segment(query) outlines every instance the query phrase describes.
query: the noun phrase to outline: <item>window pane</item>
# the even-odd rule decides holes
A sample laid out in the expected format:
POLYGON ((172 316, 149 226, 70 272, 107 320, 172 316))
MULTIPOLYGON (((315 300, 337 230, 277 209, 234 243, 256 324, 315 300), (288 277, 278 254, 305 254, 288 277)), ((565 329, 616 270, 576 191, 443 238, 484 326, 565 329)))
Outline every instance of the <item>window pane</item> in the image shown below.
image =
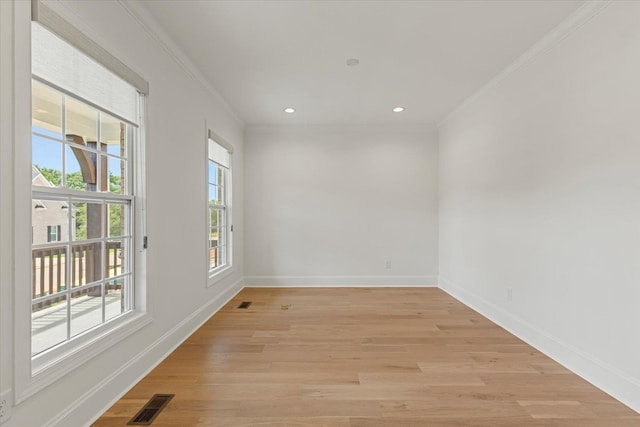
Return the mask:
POLYGON ((71 337, 79 334, 102 323, 102 285, 97 285, 92 287, 86 288, 72 293, 71 304, 71 337))
POLYGON ((226 244, 227 231, 227 227, 220 227, 218 231, 219 237, 218 242, 218 246, 221 246, 226 244))
POLYGON ((128 285, 130 278, 129 274, 126 276, 111 280, 106 283, 106 287, 107 291, 105 297, 105 320, 109 320, 129 310, 129 309, 126 305, 126 293, 128 289, 128 285))
POLYGON ((78 241, 82 240, 100 238, 104 237, 105 211, 105 206, 100 203, 81 201, 73 201, 72 222, 74 226, 74 233, 73 240, 78 241))
POLYGON ((32 304, 32 317, 31 321, 32 337, 32 345, 31 354, 35 355, 60 343, 67 339, 67 312, 66 295, 63 294, 58 297, 46 302, 36 303, 32 304))
POLYGON ((67 146, 66 151, 66 168, 65 172, 66 182, 66 188, 77 190, 83 190, 96 191, 96 182, 97 172, 95 162, 95 154, 83 149, 75 147, 67 146))
POLYGON ((226 205, 227 201, 226 200, 225 187, 223 186, 218 186, 218 193, 217 197, 219 201, 219 204, 224 205, 226 205))
POLYGON ((105 269, 106 277, 109 278, 117 276, 125 273, 129 273, 129 261, 126 257, 129 253, 128 249, 129 239, 116 239, 112 240, 109 240, 106 244, 107 249, 105 257, 105 269))
POLYGON ((217 214, 217 226, 222 227, 226 226, 226 212, 225 208, 218 208, 217 210, 216 208, 217 214))
POLYGON ((51 187, 60 187, 62 184, 62 152, 63 146, 61 143, 54 141, 36 135, 32 135, 32 184, 36 186, 51 187))
POLYGON ((218 254, 220 259, 219 262, 220 265, 224 265, 227 263, 226 252, 227 246, 220 246, 218 249, 218 254))
POLYGON ((116 158, 112 157, 108 157, 107 162, 103 162, 103 164, 108 163, 108 186, 105 190, 112 193, 121 194, 125 194, 126 192, 125 186, 126 166, 126 161, 116 158))
POLYGON ((227 227, 219 227, 217 228, 212 228, 210 234, 210 247, 213 248, 213 247, 226 245, 227 237, 227 227))
POLYGON ((113 156, 126 157, 126 124, 120 120, 113 117, 105 113, 100 113, 100 121, 101 139, 102 147, 106 146, 106 151, 113 156))
POLYGON ((108 217, 107 221, 108 231, 108 237, 119 237, 123 236, 128 235, 127 224, 128 206, 124 204, 107 204, 107 211, 108 217))
POLYGON ((90 243, 72 244, 71 271, 71 279, 72 287, 76 287, 98 281, 102 279, 102 242, 90 243))
POLYGON ((220 210, 215 208, 211 208, 210 211, 210 228, 217 227, 222 224, 221 212, 220 210))
POLYGON ((69 236, 68 229, 69 231, 68 205, 66 201, 59 199, 48 199, 42 198, 40 199, 32 199, 32 241, 34 245, 38 245, 53 242, 63 242, 68 241, 69 236))
POLYGON ((70 97, 65 97, 65 104, 66 108, 65 112, 66 116, 66 136, 75 135, 84 138, 84 142, 93 142, 97 141, 98 111, 95 109, 85 104, 70 97))
POLYGON ((209 247, 212 248, 219 246, 219 229, 217 228, 213 228, 210 230, 209 247))
POLYGON ((58 92, 33 80, 32 89, 32 121, 33 131, 47 135, 58 139, 62 139, 62 95, 58 92))
POLYGON ((217 248, 213 248, 209 250, 210 254, 210 269, 216 268, 219 264, 218 255, 218 250, 217 248))
POLYGON ((209 202, 213 204, 220 204, 220 200, 219 195, 218 186, 209 184, 208 188, 209 190, 209 202))
POLYGON ((66 262, 67 246, 61 246, 59 247, 52 247, 32 250, 32 298, 36 298, 54 294, 64 291, 66 288, 66 262))
POLYGON ((226 171, 228 170, 222 167, 218 167, 218 171, 217 184, 222 186, 226 185, 226 171))
POLYGON ((208 175, 209 183, 212 184, 217 185, 218 183, 218 170, 219 168, 217 164, 211 161, 209 161, 208 175))

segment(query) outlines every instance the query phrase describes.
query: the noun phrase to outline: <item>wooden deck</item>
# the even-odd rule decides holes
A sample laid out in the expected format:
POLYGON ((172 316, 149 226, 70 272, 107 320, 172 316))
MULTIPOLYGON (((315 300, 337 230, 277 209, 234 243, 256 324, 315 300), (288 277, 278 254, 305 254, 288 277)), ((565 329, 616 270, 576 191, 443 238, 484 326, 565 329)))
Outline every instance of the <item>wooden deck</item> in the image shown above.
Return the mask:
POLYGON ((640 426, 640 414, 633 411, 437 288, 313 288, 309 289, 245 289, 101 417, 93 426, 124 426, 154 393, 173 393, 175 397, 153 423, 153 427, 170 426, 332 426, 354 427, 473 426, 617 427, 640 426), (248 309, 236 309, 241 301, 253 301, 248 309))

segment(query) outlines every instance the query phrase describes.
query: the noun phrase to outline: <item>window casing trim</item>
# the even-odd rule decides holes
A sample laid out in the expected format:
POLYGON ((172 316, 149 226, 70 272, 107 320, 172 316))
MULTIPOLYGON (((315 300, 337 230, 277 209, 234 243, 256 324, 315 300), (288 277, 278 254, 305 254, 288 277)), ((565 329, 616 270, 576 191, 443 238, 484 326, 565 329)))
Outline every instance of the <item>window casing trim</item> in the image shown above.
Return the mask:
POLYGON ((233 165, 233 154, 234 150, 233 145, 207 127, 205 122, 205 127, 206 131, 204 140, 205 160, 204 164, 206 177, 205 182, 205 237, 205 245, 206 287, 209 288, 237 271, 233 262, 233 185, 232 181, 233 165), (227 169, 227 181, 225 186, 226 196, 226 202, 225 209, 227 221, 226 260, 226 264, 210 269, 209 237, 210 233, 210 209, 208 188, 210 179, 209 176, 209 139, 213 141, 227 150, 229 154, 229 166, 227 169))

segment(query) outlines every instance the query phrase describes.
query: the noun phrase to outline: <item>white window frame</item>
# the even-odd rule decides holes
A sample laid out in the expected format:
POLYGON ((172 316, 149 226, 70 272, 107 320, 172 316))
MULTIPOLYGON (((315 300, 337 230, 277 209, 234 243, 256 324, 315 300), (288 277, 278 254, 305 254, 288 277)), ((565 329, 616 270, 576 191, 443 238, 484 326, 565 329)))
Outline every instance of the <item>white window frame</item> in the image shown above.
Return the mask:
MULTIPOLYGON (((135 297, 135 304, 132 310, 79 336, 35 357, 31 358, 31 288, 24 285, 31 282, 31 164, 32 160, 31 149, 31 132, 31 86, 32 82, 31 65, 31 23, 32 19, 39 22, 102 64, 125 80, 131 82, 122 73, 137 75, 87 36, 91 31, 76 17, 73 23, 68 22, 52 9, 35 0, 32 4, 25 2, 14 2, 13 18, 16 23, 13 42, 14 110, 14 209, 15 227, 13 244, 15 261, 14 288, 14 321, 15 347, 14 392, 15 404, 18 404, 118 343, 152 321, 148 309, 146 247, 142 243, 146 241, 145 148, 146 97, 141 95, 138 108, 140 119, 137 141, 134 147, 137 168, 131 178, 135 182, 134 201, 132 208, 134 234, 132 246, 132 261, 135 265, 133 290, 135 297)), ((148 94, 148 84, 142 89, 138 86, 139 93, 148 94)))
POLYGON ((233 168, 233 146, 220 136, 211 130, 207 128, 205 142, 205 231, 205 257, 207 277, 206 286, 210 287, 235 271, 233 261, 233 225, 232 204, 233 184, 232 180, 233 168), (210 156, 209 151, 210 140, 227 150, 229 154, 229 166, 226 172, 225 193, 225 203, 224 208, 226 224, 226 234, 224 238, 226 249, 226 263, 212 269, 210 267, 210 217, 209 194, 209 184, 210 182, 209 169, 210 156))

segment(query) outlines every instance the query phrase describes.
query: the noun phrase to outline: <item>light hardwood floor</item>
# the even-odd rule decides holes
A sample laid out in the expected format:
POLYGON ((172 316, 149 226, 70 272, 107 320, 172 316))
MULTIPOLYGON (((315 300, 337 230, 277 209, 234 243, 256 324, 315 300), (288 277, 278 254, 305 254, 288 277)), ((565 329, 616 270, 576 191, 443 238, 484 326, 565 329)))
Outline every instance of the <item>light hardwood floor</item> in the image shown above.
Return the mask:
POLYGON ((437 288, 306 288, 270 289, 245 289, 103 415, 93 426, 123 426, 154 393, 172 393, 175 397, 153 423, 153 427, 170 426, 342 426, 346 427, 409 426, 474 426, 617 427, 640 426, 640 414, 633 411, 437 288), (236 308, 241 301, 253 301, 249 309, 236 308))

